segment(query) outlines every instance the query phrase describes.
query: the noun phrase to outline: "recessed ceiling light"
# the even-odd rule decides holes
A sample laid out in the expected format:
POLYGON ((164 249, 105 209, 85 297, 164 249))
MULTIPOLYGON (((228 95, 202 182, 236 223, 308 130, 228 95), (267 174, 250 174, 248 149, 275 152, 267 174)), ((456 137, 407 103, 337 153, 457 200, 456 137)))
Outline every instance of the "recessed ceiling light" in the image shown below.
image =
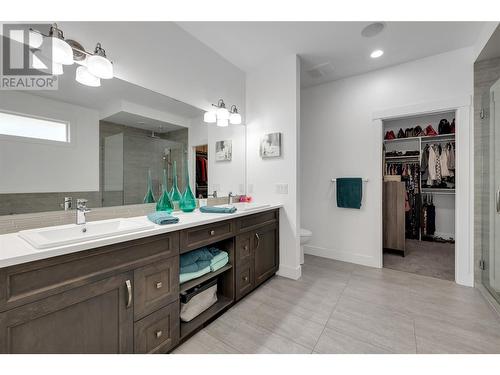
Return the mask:
POLYGON ((370 55, 371 58, 376 58, 380 57, 384 54, 383 50, 377 49, 378 50, 374 50, 370 55))
POLYGON ((376 23, 372 23, 367 26, 361 31, 361 35, 368 38, 373 37, 377 35, 384 30, 385 26, 385 24, 381 22, 374 22, 376 23))

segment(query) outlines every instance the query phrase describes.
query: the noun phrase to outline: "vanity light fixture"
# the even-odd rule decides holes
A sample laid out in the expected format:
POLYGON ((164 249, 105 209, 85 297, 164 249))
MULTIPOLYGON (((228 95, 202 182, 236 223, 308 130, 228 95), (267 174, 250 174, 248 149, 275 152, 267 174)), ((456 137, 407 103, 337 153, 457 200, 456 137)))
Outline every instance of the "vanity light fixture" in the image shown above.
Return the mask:
POLYGON ((54 62, 65 65, 71 65, 74 63, 73 56, 73 51, 71 47, 64 39, 64 35, 62 31, 58 28, 57 24, 54 23, 51 27, 49 32, 48 39, 51 44, 52 48, 52 58, 54 62))
POLYGON ((384 53, 384 51, 379 49, 375 50, 370 54, 371 59, 372 58, 377 58, 381 57, 384 53))
POLYGON ((79 42, 72 40, 65 40, 62 30, 54 23, 50 28, 48 35, 46 35, 37 30, 29 29, 29 46, 33 49, 42 49, 43 54, 43 41, 49 42, 52 47, 51 53, 52 67, 52 74, 57 75, 63 74, 63 65, 71 65, 75 62, 80 65, 77 69, 75 78, 77 82, 87 86, 96 87, 100 87, 100 79, 110 79, 114 77, 113 64, 106 56, 106 52, 98 42, 93 53, 87 52, 79 42))
POLYGON ((94 54, 87 58, 87 67, 89 72, 95 76, 99 78, 105 79, 109 79, 113 78, 113 66, 111 62, 107 59, 105 51, 102 47, 100 43, 97 43, 94 54))
POLYGON ((79 66, 76 70, 76 78, 75 76, 76 81, 84 85, 94 87, 98 87, 102 84, 100 84, 100 79, 92 74, 88 71, 87 67, 83 66, 79 66))
POLYGON ((238 112, 237 107, 234 105, 232 105, 230 111, 229 123, 237 125, 241 124, 241 116, 238 112))
POLYGON ((232 105, 229 111, 227 109, 223 99, 219 99, 218 104, 212 104, 216 109, 205 112, 204 117, 204 122, 209 123, 216 123, 220 127, 226 127, 230 124, 241 124, 241 117, 236 106, 232 105))

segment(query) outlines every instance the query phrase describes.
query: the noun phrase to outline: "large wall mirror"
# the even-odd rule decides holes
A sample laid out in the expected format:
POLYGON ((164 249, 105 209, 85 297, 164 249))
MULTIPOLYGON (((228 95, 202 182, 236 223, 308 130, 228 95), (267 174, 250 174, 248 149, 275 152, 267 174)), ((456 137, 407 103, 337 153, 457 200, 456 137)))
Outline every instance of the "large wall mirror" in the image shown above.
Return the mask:
POLYGON ((203 123, 203 110, 116 78, 102 81, 102 87, 88 87, 75 82, 75 66, 67 66, 63 75, 59 76, 58 89, 51 91, 0 91, 0 215, 6 215, 63 210, 65 197, 88 199, 88 207, 107 207, 142 203, 148 188, 148 174, 151 173, 152 189, 156 199, 161 191, 163 170, 168 170, 168 186, 172 187, 172 172, 176 164, 179 189, 184 192, 188 172, 192 189, 198 197, 204 197, 216 190, 219 196, 244 193, 245 179, 245 126, 239 125, 226 129, 203 123))

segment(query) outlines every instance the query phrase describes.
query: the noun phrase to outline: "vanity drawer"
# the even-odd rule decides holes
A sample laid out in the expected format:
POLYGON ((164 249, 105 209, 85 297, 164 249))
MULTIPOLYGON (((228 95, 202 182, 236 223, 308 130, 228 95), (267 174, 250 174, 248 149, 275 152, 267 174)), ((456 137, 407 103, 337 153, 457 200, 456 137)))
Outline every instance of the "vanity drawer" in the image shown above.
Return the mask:
POLYGON ((180 333, 179 302, 176 301, 144 318, 134 324, 134 352, 143 354, 148 353, 166 353, 178 343, 180 333))
POLYGON ((254 286, 254 261, 250 261, 240 264, 236 265, 235 276, 236 280, 235 285, 235 300, 238 300, 253 290, 254 286))
POLYGON ((235 255, 236 264, 240 264, 242 263, 251 261, 253 257, 252 244, 252 232, 248 232, 238 235, 236 238, 236 257, 235 255))
POLYGON ((279 215, 279 210, 272 210, 240 218, 236 220, 236 229, 237 233, 255 229, 261 226, 271 224, 278 221, 279 215))
POLYGON ((178 255, 179 251, 179 231, 156 236, 148 237, 98 248, 27 263, 0 269, 0 312, 8 309, 41 299, 95 281, 116 273, 131 270, 135 268, 178 255))
POLYGON ((234 220, 228 220, 221 222, 215 223, 189 229, 182 230, 180 235, 181 253, 189 251, 233 236, 234 234, 234 220))
POLYGON ((179 257, 175 256, 166 260, 139 268, 134 271, 134 319, 138 320, 163 306, 177 300, 179 296, 179 257))

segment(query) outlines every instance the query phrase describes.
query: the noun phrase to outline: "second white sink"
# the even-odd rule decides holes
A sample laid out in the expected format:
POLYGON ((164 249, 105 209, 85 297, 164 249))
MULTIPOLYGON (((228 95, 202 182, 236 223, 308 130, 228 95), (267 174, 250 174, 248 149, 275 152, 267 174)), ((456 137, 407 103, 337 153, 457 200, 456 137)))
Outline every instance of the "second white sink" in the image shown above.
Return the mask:
POLYGON ((51 227, 36 229, 20 231, 18 235, 37 249, 43 249, 72 244, 102 238, 125 234, 154 228, 154 224, 143 221, 135 221, 131 219, 112 219, 92 222, 82 225, 75 225, 75 224, 51 227))

